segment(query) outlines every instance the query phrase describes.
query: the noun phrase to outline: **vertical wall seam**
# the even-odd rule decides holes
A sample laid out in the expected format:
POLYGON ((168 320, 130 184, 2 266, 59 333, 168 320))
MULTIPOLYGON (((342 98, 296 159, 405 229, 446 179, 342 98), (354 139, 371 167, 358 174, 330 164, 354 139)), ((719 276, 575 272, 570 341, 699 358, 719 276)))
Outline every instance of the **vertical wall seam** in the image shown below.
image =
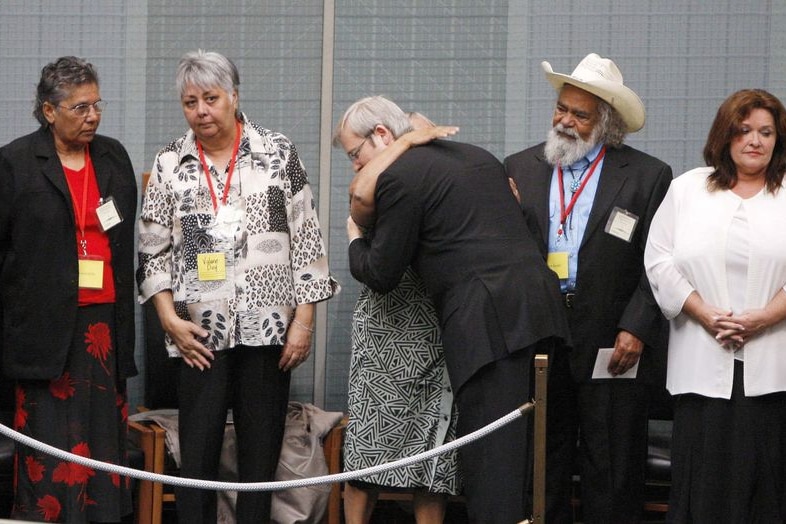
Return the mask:
MULTIPOLYGON (((319 173, 319 206, 318 211, 320 223, 323 234, 326 253, 330 253, 329 244, 330 240, 331 178, 331 145, 333 90, 335 14, 335 0, 323 0, 323 23, 322 58, 320 104, 319 173)), ((327 301, 317 303, 314 357, 314 405, 325 406, 326 394, 327 326, 327 301)))

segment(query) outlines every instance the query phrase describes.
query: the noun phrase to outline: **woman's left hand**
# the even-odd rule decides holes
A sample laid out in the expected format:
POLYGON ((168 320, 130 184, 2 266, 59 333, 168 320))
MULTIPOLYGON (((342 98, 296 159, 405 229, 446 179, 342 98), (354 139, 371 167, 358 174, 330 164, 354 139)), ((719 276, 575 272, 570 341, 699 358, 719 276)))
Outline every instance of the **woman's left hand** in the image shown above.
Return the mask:
POLYGON ((722 345, 736 350, 743 346, 747 341, 763 332, 767 329, 786 320, 786 291, 781 288, 764 308, 747 310, 735 315, 731 315, 726 319, 731 325, 719 331, 716 337, 722 345))
POLYGON ((435 139, 446 138, 455 134, 459 131, 459 127, 455 126, 450 126, 436 125, 421 128, 410 131, 401 136, 402 138, 407 141, 410 146, 415 146, 428 143, 435 139))
POLYGON ((726 347, 734 349, 738 349, 744 345, 748 340, 760 333, 768 327, 769 323, 768 315, 765 309, 754 309, 745 311, 737 315, 733 315, 728 318, 728 322, 735 324, 739 327, 725 329, 718 332, 716 339, 726 347))
POLYGON ((283 347, 279 364, 279 369, 285 372, 293 369, 303 363, 309 357, 310 353, 312 337, 312 331, 309 331, 308 326, 304 327, 294 321, 291 322, 287 331, 286 342, 283 347))

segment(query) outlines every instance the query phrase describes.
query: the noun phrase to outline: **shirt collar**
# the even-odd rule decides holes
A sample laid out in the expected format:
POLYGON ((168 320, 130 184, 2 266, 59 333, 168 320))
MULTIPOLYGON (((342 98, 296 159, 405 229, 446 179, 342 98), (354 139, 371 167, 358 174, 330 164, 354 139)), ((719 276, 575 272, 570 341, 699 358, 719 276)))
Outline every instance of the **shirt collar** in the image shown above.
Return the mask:
POLYGON ((601 149, 602 149, 603 145, 602 143, 598 143, 581 159, 575 163, 568 167, 574 168, 578 167, 579 168, 583 167, 583 158, 586 158, 590 165, 592 164, 599 154, 601 149))

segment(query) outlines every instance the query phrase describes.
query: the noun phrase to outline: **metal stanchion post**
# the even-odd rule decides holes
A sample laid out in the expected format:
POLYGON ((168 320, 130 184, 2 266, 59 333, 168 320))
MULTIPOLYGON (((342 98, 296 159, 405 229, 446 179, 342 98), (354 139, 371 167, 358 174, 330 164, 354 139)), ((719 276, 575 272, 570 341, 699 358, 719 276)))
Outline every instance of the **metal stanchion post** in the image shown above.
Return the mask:
POLYGON ((548 355, 535 355, 535 403, 534 426, 534 444, 533 509, 533 523, 545 523, 545 490, 546 454, 546 423, 548 364, 548 355))

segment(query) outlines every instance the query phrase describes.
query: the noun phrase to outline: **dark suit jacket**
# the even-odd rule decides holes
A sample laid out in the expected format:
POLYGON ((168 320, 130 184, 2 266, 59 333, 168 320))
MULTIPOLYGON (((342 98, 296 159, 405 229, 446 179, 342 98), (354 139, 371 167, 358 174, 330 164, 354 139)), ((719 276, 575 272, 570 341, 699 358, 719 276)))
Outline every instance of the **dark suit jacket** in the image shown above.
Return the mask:
MULTIPOLYGON (((32 134, 19 138, 0 149, 0 305, 3 322, 1 331, 3 371, 7 377, 17 379, 53 379, 62 373, 73 335, 78 305, 78 261, 76 244, 74 211, 64 173, 55 149, 51 131, 40 129, 32 134)), ((119 377, 129 377, 137 373, 133 357, 135 336, 134 321, 134 248, 137 195, 135 175, 127 152, 117 140, 99 135, 90 143, 90 152, 101 196, 114 198, 123 221, 108 231, 112 256, 116 294, 116 339, 119 377)))
MULTIPOLYGON (((644 271, 643 256, 650 223, 672 180, 671 167, 659 160, 627 146, 617 149, 608 147, 591 213, 579 251, 576 297, 569 318, 574 346, 571 355, 571 370, 576 381, 589 381, 599 347, 613 347, 619 329, 629 331, 644 342, 645 348, 640 361, 637 380, 664 385, 668 326, 654 299, 644 271), (640 218, 630 243, 603 232, 615 206, 628 211, 640 218)), ((549 229, 549 194, 553 168, 543 157, 544 143, 505 158, 506 173, 517 183, 521 196, 521 207, 542 252, 546 255, 549 229)))
POLYGON ((488 152, 475 146, 448 141, 438 141, 412 149, 404 154, 379 177, 376 190, 377 219, 373 240, 357 239, 349 245, 350 265, 353 276, 375 290, 385 292, 394 288, 408 265, 412 264, 429 289, 439 313, 447 364, 453 387, 456 391, 481 367, 546 338, 567 336, 567 326, 559 295, 557 278, 547 267, 511 193, 501 163, 488 152))

